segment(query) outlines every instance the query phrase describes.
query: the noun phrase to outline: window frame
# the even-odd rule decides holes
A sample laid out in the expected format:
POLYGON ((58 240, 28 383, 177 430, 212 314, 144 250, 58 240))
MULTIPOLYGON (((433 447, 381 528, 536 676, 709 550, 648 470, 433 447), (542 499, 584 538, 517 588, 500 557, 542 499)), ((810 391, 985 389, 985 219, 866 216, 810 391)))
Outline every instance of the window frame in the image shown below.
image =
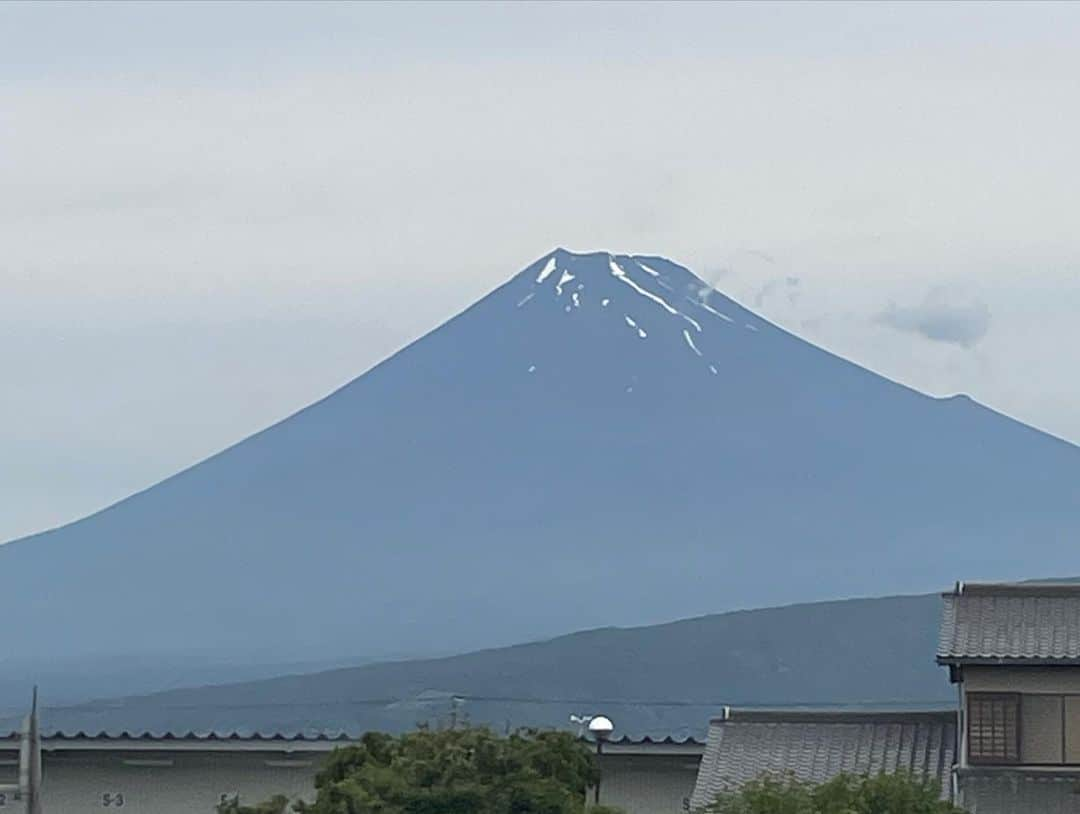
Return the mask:
MULTIPOLYGON (((1021 745, 1022 741, 1021 732, 1022 694, 1018 692, 992 692, 972 691, 966 693, 966 713, 965 717, 966 753, 967 763, 974 765, 1022 765, 1021 745), (976 739, 972 732, 974 721, 973 708, 977 703, 992 704, 1002 702, 1011 706, 1012 710, 1013 730, 1011 734, 1006 729, 1004 733, 1005 756, 987 756, 974 750, 976 739)), ((985 738, 981 736, 977 739, 981 746, 985 738)), ((994 726, 993 715, 991 714, 990 727, 994 726)), ((980 716, 980 722, 984 719, 980 716)))

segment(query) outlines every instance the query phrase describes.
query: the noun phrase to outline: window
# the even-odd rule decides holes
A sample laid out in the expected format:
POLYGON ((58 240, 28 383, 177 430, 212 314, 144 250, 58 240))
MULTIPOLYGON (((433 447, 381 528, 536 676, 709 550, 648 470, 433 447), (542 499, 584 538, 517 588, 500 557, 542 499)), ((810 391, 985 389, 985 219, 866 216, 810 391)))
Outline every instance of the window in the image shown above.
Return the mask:
POLYGON ((968 759, 970 763, 998 764, 1019 762, 1019 709, 1020 695, 1013 693, 1004 694, 992 693, 969 693, 967 697, 968 759))
POLYGON ((1067 696, 1063 699, 1064 705, 1063 725, 1064 729, 1064 759, 1067 764, 1075 764, 1080 763, 1080 696, 1067 696))
POLYGON ((1020 726, 1021 746, 1020 759, 1024 764, 1059 765, 1063 762, 1064 739, 1063 734, 1064 717, 1063 712, 1065 699, 1058 695, 1046 694, 1024 694, 1022 697, 1020 726))

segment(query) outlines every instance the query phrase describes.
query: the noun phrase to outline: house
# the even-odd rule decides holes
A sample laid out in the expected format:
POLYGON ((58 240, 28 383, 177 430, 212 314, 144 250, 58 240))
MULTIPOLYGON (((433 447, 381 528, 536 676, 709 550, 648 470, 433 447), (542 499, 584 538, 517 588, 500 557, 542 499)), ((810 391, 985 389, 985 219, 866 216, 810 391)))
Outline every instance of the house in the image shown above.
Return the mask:
MULTIPOLYGON (((43 772, 42 795, 43 810, 49 814, 72 814, 92 810, 122 808, 126 811, 159 814, 213 814, 217 804, 235 796, 246 802, 257 802, 279 793, 311 799, 314 789, 314 774, 331 749, 350 741, 346 738, 321 735, 302 735, 126 733, 101 734, 44 732, 41 738, 43 772)), ((0 768, 1 773, 18 775, 20 734, 0 735, 0 768)), ((12 793, 0 800, 0 812, 19 809, 12 793)))
MULTIPOLYGON (((617 807, 629 814, 677 814, 688 809, 705 746, 704 742, 691 738, 686 739, 625 736, 604 744, 598 762, 601 773, 600 803, 617 807)), ((594 799, 590 790, 589 800, 594 799)))
POLYGON ((956 772, 960 803, 973 814, 1012 814, 1017 812, 1080 813, 1080 583, 975 584, 959 583, 945 596, 937 662, 949 668, 950 680, 957 685, 961 735, 956 772))
POLYGON ((705 751, 689 807, 697 811, 712 803, 720 792, 735 790, 761 775, 791 776, 806 782, 821 783, 842 774, 910 773, 918 779, 940 783, 944 799, 952 796, 951 777, 956 739, 956 714, 953 710, 893 711, 727 709, 710 723, 705 751))
MULTIPOLYGON (((76 814, 92 810, 122 808, 132 814, 212 814, 219 803, 232 797, 251 804, 278 794, 310 800, 315 795, 314 777, 331 750, 354 742, 350 736, 307 733, 69 733, 45 731, 41 738, 43 770, 42 801, 46 814, 76 814)), ((605 743, 599 761, 602 773, 601 802, 623 808, 629 814, 669 814, 682 811, 692 790, 704 743, 693 739, 622 737, 605 743)), ((18 779, 20 732, 0 736, 0 787, 18 779)), ((13 790, 0 790, 0 812, 21 810, 13 790)))

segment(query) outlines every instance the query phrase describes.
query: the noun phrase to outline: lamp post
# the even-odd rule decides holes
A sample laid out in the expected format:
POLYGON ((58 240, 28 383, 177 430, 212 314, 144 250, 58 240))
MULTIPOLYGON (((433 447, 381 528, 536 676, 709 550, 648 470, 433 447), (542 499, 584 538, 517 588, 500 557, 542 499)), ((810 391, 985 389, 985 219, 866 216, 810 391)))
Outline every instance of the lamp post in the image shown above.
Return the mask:
POLYGON ((598 773, 596 785, 594 791, 594 805, 598 806, 600 803, 600 787, 601 779, 600 774, 599 757, 602 753, 603 743, 609 739, 614 729, 614 725, 610 719, 601 715, 591 717, 588 724, 588 731, 593 736, 596 743, 596 753, 598 757, 598 773))

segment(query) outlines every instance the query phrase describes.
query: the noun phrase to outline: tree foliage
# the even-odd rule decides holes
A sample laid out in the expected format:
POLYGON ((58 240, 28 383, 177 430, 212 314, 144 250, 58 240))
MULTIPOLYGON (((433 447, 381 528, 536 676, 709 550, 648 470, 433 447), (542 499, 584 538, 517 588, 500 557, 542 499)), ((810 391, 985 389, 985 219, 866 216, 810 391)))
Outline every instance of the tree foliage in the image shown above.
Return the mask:
POLYGON ((766 776, 745 785, 739 790, 722 794, 706 810, 712 814, 963 814, 962 809, 940 799, 940 787, 935 783, 920 782, 905 774, 884 774, 868 777, 842 775, 820 785, 802 782, 791 776, 766 776))
MULTIPOLYGON (((482 727, 435 731, 423 730, 398 736, 370 732, 356 745, 336 750, 316 778, 316 797, 313 803, 294 802, 295 811, 304 814, 583 814, 587 788, 599 778, 591 751, 567 732, 522 732, 503 738, 482 727)), ((237 807, 219 814, 280 814, 281 809, 237 807)))

